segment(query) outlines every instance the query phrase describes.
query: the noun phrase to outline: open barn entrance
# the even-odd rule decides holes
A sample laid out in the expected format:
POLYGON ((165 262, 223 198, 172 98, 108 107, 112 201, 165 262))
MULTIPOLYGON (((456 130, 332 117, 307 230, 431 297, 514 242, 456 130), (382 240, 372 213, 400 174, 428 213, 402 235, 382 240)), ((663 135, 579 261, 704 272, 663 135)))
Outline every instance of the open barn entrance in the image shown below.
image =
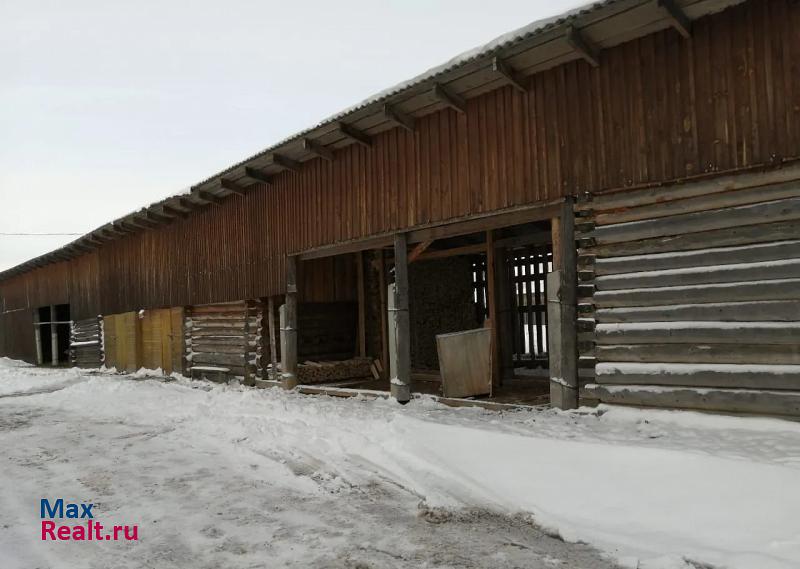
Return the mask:
POLYGON ((70 339, 71 321, 69 304, 56 305, 40 307, 36 310, 34 327, 38 365, 49 365, 56 366, 70 364, 70 339))
MULTIPOLYGON (((296 292, 297 381, 300 385, 390 391, 398 371, 391 369, 398 343, 396 334, 406 325, 396 319, 408 317, 408 355, 410 392, 456 398, 474 398, 498 403, 541 404, 549 402, 549 354, 547 308, 547 276, 553 267, 551 222, 549 218, 478 230, 423 234, 407 239, 403 250, 405 259, 397 258, 397 243, 386 240, 375 247, 327 256, 317 252, 297 257, 296 292), (405 306, 397 304, 396 288, 404 277, 407 283, 405 306), (407 275, 398 277, 404 265, 407 275)), ((279 329, 292 329, 281 322, 279 329)))

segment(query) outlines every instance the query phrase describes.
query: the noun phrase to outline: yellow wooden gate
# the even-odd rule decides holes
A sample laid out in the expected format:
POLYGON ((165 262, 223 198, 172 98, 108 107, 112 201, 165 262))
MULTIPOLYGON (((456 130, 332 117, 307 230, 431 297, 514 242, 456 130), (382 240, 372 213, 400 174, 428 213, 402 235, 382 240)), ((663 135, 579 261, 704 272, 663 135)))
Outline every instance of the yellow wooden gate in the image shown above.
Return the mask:
POLYGON ((183 346, 183 308, 178 308, 146 310, 141 319, 142 343, 142 366, 149 369, 162 369, 165 374, 170 374, 174 372, 182 372, 183 346))
POLYGON ((120 314, 104 316, 104 342, 106 355, 105 366, 113 367, 120 371, 133 372, 138 370, 141 366, 140 358, 141 348, 141 336, 138 316, 136 312, 129 312, 120 314))
POLYGON ((143 367, 149 369, 160 369, 166 374, 183 371, 183 308, 174 308, 147 310, 140 313, 131 312, 104 317, 104 336, 107 367, 115 367, 118 371, 133 372, 143 367))

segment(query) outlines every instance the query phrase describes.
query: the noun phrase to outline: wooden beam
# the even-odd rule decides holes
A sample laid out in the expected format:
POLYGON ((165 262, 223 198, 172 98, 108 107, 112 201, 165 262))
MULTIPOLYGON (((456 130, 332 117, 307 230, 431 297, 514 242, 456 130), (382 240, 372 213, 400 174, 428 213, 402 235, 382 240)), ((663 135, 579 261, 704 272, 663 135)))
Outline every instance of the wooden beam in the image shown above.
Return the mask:
POLYGON ((499 239, 495 239, 494 244, 495 248, 514 248, 529 245, 543 245, 551 243, 552 237, 551 231, 544 231, 499 239))
POLYGON ((183 219, 188 218, 188 213, 168 205, 162 205, 162 209, 165 214, 174 217, 179 217, 183 219))
POLYGON ((508 249, 498 246, 498 240, 493 237, 495 290, 496 310, 495 309, 497 348, 499 379, 501 384, 508 379, 514 379, 513 340, 515 334, 513 320, 514 304, 511 300, 511 296, 514 292, 514 286, 511 279, 511 268, 509 262, 508 249))
POLYGON ((245 177, 254 181, 258 183, 271 184, 273 179, 267 174, 257 169, 250 167, 245 167, 244 171, 245 173, 245 177))
POLYGON ((334 155, 332 151, 324 146, 308 138, 304 138, 302 142, 304 150, 319 158, 329 161, 333 161, 334 155))
POLYGON ((415 120, 413 116, 403 112, 387 103, 383 108, 384 117, 398 126, 410 132, 414 132, 415 128, 415 120))
POLYGON ((460 113, 466 113, 466 102, 461 96, 449 90, 439 83, 435 83, 431 91, 433 98, 441 102, 452 109, 460 113))
POLYGON ((144 214, 147 219, 158 224, 166 224, 171 222, 172 220, 170 217, 160 214, 150 209, 145 209, 144 214))
POLYGON ((658 7, 662 9, 670 20, 673 27, 686 39, 692 38, 692 22, 679 5, 673 0, 657 0, 658 7))
POLYGON ((112 227, 105 227, 101 229, 100 228, 99 232, 102 236, 107 237, 112 240, 118 239, 123 234, 117 231, 112 227))
POLYGON ((270 354, 271 370, 270 379, 276 381, 278 380, 277 367, 277 352, 276 339, 275 320, 274 297, 270 296, 268 299, 268 308, 267 313, 270 344, 270 354))
POLYGON ((123 234, 129 234, 135 232, 135 229, 129 228, 131 227, 126 226, 124 221, 116 221, 111 224, 114 228, 114 229, 123 234))
POLYGON ((371 147, 372 142, 370 136, 363 132, 347 124, 340 122, 338 125, 338 130, 340 134, 354 142, 366 148, 371 147))
POLYGON ((104 242, 104 240, 98 239, 94 234, 90 234, 86 236, 84 236, 83 241, 87 243, 91 246, 97 247, 102 245, 104 242))
POLYGON ((424 252, 418 256, 418 260, 428 260, 446 258, 463 255, 469 255, 487 253, 488 247, 486 243, 479 243, 481 244, 476 244, 440 250, 433 250, 424 252))
POLYGON ((222 204, 222 199, 214 195, 209 192, 201 190, 196 193, 196 197, 208 203, 218 206, 222 204))
POLYGON ((577 298, 577 263, 574 230, 574 216, 572 200, 568 198, 563 204, 558 217, 552 220, 553 244, 553 271, 547 275, 548 344, 549 349, 550 383, 551 404, 555 407, 566 409, 575 408, 578 404, 577 298))
POLYGON ((235 194, 242 196, 246 195, 249 192, 246 188, 235 182, 229 179, 225 178, 220 178, 220 187, 235 194))
POLYGON ((154 223, 142 215, 137 213, 136 213, 129 217, 126 221, 132 225, 141 229, 153 229, 154 227, 158 227, 158 223, 154 223))
POLYGON ((298 292, 297 281, 297 257, 288 256, 286 260, 286 292, 284 310, 284 326, 282 330, 284 341, 281 357, 282 361, 282 371, 281 384, 286 389, 294 389, 298 384, 297 371, 297 297, 298 292))
POLYGON ((500 373, 499 343, 498 334, 497 296, 494 238, 494 230, 486 231, 486 243, 483 245, 486 252, 486 283, 487 287, 486 294, 488 302, 488 324, 490 328, 491 342, 491 378, 492 390, 500 386, 501 382, 500 373))
POLYGON ((433 239, 429 239, 420 243, 409 253, 408 258, 408 264, 412 263, 420 257, 425 251, 434 241, 433 239))
POLYGON ((389 368, 388 322, 388 305, 387 298, 388 288, 385 267, 385 254, 383 249, 380 249, 377 255, 379 288, 381 339, 381 362, 382 366, 381 375, 384 378, 388 378, 390 369, 389 368))
POLYGON ((397 233, 394 238, 394 253, 395 281, 393 289, 394 294, 389 298, 389 306, 390 330, 395 333, 390 335, 393 341, 393 345, 390 351, 390 361, 391 376, 390 387, 392 396, 400 403, 407 403, 411 397, 411 368, 410 333, 408 276, 407 249, 407 236, 403 233, 397 233))
POLYGON ((527 92, 522 78, 516 70, 499 57, 493 57, 492 70, 499 75, 510 85, 523 94, 527 92))
POLYGON ((354 259, 356 264, 357 274, 358 321, 357 350, 360 357, 366 357, 366 297, 364 267, 364 259, 361 251, 354 253, 354 259))
POLYGON ((189 211, 198 211, 206 208, 208 204, 200 204, 193 202, 188 198, 184 197, 178 198, 178 204, 183 208, 189 211))
POLYGON ((566 31, 565 36, 567 42, 575 51, 593 67, 599 67, 599 50, 586 39, 579 30, 572 26, 569 26, 566 31))
POLYGON ((298 162, 280 154, 274 153, 271 156, 271 160, 273 164, 285 170, 288 170, 294 172, 299 172, 301 168, 301 164, 298 162))

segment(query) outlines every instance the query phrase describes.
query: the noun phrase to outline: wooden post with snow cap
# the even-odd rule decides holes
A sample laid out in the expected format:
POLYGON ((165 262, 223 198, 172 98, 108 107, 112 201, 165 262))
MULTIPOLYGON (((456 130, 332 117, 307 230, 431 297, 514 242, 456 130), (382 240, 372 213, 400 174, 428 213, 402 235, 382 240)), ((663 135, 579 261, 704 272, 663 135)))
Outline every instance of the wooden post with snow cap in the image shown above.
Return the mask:
POLYGON ((282 347, 282 367, 281 384, 286 389, 294 389, 298 384, 297 373, 297 257, 288 256, 286 262, 286 275, 287 281, 285 305, 283 306, 285 318, 282 329, 284 345, 282 347))
POLYGON ((399 403, 406 403, 411 399, 410 382, 410 367, 411 369, 408 275, 407 248, 407 235, 401 233, 394 236, 395 283, 389 287, 388 305, 390 348, 390 388, 391 394, 399 403))
POLYGON ((550 398, 552 406, 563 409, 577 408, 578 402, 577 302, 577 253, 575 245, 573 204, 571 198, 567 198, 561 208, 559 217, 552 220, 553 270, 547 277, 548 350, 549 354, 550 389, 550 398))

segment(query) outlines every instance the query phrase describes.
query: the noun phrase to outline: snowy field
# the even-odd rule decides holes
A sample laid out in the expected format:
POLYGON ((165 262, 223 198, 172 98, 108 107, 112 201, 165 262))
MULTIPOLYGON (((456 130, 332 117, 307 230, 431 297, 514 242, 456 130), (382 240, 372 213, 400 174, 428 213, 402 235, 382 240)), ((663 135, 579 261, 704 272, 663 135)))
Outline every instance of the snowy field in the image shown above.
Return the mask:
POLYGON ((388 401, 342 400, 203 383, 132 376, 92 375, 75 370, 44 370, 0 358, 0 513, 0 568, 215 568, 296 567, 372 569, 400 567, 573 568, 635 567, 656 569, 741 568, 800 568, 800 425, 791 422, 611 408, 573 412, 533 411, 496 413, 477 409, 450 409, 423 398, 403 407, 388 401), (138 525, 138 541, 41 541, 40 498, 60 498, 68 502, 92 502, 98 523, 138 525))

